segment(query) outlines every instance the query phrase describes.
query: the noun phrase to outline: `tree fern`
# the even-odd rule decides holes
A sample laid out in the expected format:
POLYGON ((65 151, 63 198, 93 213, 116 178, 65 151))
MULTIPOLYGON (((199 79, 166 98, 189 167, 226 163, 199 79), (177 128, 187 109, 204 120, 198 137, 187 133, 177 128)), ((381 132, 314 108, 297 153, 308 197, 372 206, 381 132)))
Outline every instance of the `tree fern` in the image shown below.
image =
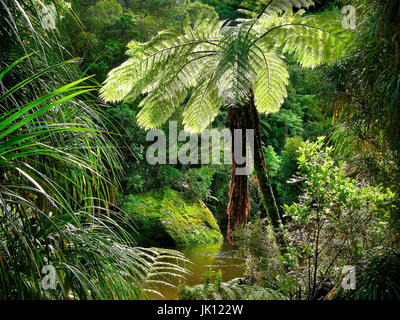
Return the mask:
MULTIPOLYGON (((250 124, 256 131, 256 145, 253 154, 262 202, 271 219, 280 247, 286 247, 279 212, 267 174, 259 131, 259 120, 257 112, 266 113, 277 112, 282 104, 287 94, 286 88, 289 76, 282 54, 292 55, 303 67, 313 67, 339 59, 344 53, 347 34, 343 30, 339 19, 331 15, 305 16, 302 9, 293 15, 292 7, 308 6, 310 1, 267 1, 258 16, 252 15, 246 19, 224 22, 206 20, 199 24, 195 22, 196 30, 187 25, 182 34, 172 31, 162 32, 145 44, 131 43, 129 53, 132 57, 121 66, 111 71, 107 78, 101 91, 102 98, 107 101, 131 100, 142 94, 146 96, 140 103, 141 110, 137 117, 139 125, 147 129, 157 127, 164 123, 189 95, 189 101, 185 106, 183 114, 184 130, 191 132, 200 132, 209 125, 222 107, 229 108, 231 130, 234 126, 242 128, 250 124), (244 119, 240 110, 247 111, 248 119, 244 119)), ((228 238, 231 242, 231 229, 240 224, 246 224, 248 208, 247 182, 238 180, 232 169, 230 188, 228 238), (244 197, 236 197, 240 193, 244 197)), ((233 162, 235 166, 234 154, 232 154, 233 162)))
POLYGON ((339 17, 331 14, 311 15, 303 16, 306 11, 300 10, 294 14, 290 9, 282 15, 272 12, 268 14, 264 14, 259 20, 259 24, 254 27, 258 32, 258 37, 256 41, 264 48, 279 48, 284 53, 292 54, 302 67, 314 67, 325 63, 329 63, 338 59, 344 55, 344 52, 349 35, 342 27, 340 23, 339 17))
POLYGON ((338 17, 325 14, 315 16, 311 15, 304 16, 304 9, 293 14, 291 7, 308 7, 312 1, 267 1, 265 9, 257 18, 242 19, 235 25, 214 20, 196 24, 196 30, 186 25, 182 34, 176 31, 163 31, 146 43, 130 42, 128 53, 131 57, 125 63, 110 72, 101 90, 101 97, 106 101, 132 101, 142 94, 146 96, 140 103, 141 110, 138 116, 138 124, 146 129, 158 127, 166 121, 176 109, 185 101, 186 97, 190 97, 183 113, 183 121, 186 131, 199 132, 212 122, 221 107, 234 107, 243 104, 249 96, 250 88, 254 91, 258 112, 277 112, 287 94, 288 72, 281 53, 291 54, 303 67, 314 67, 324 63, 328 63, 343 56, 347 36, 342 28, 338 17))

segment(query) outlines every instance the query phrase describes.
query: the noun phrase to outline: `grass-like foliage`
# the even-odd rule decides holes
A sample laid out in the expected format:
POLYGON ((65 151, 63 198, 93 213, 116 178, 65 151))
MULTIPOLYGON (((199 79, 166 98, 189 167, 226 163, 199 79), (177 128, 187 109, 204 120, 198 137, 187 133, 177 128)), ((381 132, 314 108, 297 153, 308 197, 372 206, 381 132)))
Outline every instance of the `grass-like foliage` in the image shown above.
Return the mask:
MULTIPOLYGON (((103 154, 107 149, 107 139, 88 117, 84 122, 79 117, 85 116, 75 98, 94 89, 81 84, 86 79, 81 79, 7 111, 0 117, 0 163, 3 179, 0 185, 0 260, 1 297, 6 298, 55 298, 104 299, 143 298, 155 282, 168 284, 168 277, 181 276, 187 272, 175 262, 186 260, 181 254, 171 250, 134 248, 132 239, 118 224, 119 215, 110 210, 106 200, 113 187, 107 177, 108 168, 113 164, 103 154), (56 289, 45 290, 42 281, 45 274, 41 273, 44 265, 52 265, 56 268, 57 284, 56 289)), ((31 77, 8 90, 0 96, 3 107, 12 106, 14 95, 36 77, 31 77)), ((0 81, 11 69, 16 63, 0 73, 0 81)))
POLYGON ((121 156, 115 147, 113 137, 105 128, 105 118, 92 91, 96 90, 88 78, 83 78, 76 65, 77 59, 62 60, 68 55, 54 33, 43 31, 38 14, 40 2, 1 2, 1 11, 7 13, 1 17, 1 28, 2 40, 8 40, 8 46, 1 47, 7 55, 0 70, 0 177, 0 299, 132 299, 145 298, 153 289, 155 282, 169 283, 171 276, 181 277, 187 272, 177 264, 186 261, 183 255, 172 250, 137 248, 120 223, 121 215, 114 206, 121 167, 121 156), (55 288, 47 288, 49 272, 42 268, 48 264, 55 268, 55 288))

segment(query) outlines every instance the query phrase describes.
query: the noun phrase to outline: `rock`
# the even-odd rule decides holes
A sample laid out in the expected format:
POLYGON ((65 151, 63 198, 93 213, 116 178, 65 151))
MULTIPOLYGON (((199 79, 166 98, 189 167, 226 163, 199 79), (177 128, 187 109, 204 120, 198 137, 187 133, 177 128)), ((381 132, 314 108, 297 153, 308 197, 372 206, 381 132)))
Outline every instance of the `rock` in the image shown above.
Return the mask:
POLYGON ((194 245, 221 242, 223 239, 220 229, 212 213, 204 204, 201 200, 185 198, 182 194, 177 191, 170 189, 163 190, 165 191, 149 192, 140 194, 130 195, 123 198, 123 203, 122 208, 127 216, 127 220, 131 220, 136 226, 138 234, 134 233, 132 235, 140 246, 171 246, 175 245, 179 246, 194 245))

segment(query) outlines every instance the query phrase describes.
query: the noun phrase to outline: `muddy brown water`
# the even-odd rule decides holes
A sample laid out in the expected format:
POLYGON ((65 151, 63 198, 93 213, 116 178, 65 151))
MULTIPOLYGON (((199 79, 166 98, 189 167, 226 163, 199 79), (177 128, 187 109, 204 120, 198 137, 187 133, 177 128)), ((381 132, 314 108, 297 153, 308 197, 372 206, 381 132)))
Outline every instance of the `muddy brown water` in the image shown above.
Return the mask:
MULTIPOLYGON (((202 277, 205 272, 211 269, 216 271, 221 270, 222 274, 222 281, 228 281, 235 278, 242 277, 244 272, 244 264, 243 260, 235 257, 238 248, 225 241, 220 243, 178 248, 175 249, 185 254, 184 255, 193 263, 186 266, 191 273, 186 276, 186 280, 182 281, 191 286, 202 283, 202 277)), ((174 300, 178 299, 178 288, 161 287, 156 289, 163 294, 164 298, 157 295, 151 294, 149 299, 163 300, 174 300)), ((174 285, 179 285, 179 281, 172 281, 174 285)))

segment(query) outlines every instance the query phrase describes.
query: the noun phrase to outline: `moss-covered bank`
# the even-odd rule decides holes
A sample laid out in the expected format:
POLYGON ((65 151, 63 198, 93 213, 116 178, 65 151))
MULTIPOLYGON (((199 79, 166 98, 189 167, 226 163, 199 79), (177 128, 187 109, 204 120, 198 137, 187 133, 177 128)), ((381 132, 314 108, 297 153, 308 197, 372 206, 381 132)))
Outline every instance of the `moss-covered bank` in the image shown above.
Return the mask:
POLYGON ((212 213, 204 204, 201 200, 195 199, 187 199, 180 193, 171 189, 162 190, 126 196, 123 199, 122 209, 127 213, 129 219, 132 219, 139 233, 132 236, 137 240, 138 244, 145 246, 175 245, 179 246, 192 245, 220 242, 223 238, 219 227, 212 213))

